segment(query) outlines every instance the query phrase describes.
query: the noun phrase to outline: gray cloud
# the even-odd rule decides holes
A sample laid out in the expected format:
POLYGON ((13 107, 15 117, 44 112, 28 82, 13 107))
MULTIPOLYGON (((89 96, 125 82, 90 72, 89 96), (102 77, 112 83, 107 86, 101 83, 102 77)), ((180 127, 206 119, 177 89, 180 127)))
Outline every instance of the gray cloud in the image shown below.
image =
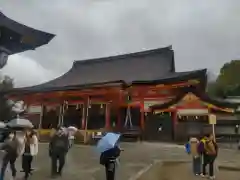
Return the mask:
MULTIPOLYGON (((40 29, 54 33, 58 36, 48 45, 33 51, 23 53, 24 56, 38 63, 38 68, 32 72, 38 74, 40 78, 33 82, 28 80, 21 80, 20 85, 34 84, 48 80, 61 74, 68 70, 74 60, 112 55, 137 51, 145 49, 156 48, 172 44, 175 51, 176 66, 178 71, 202 68, 208 68, 216 74, 224 63, 232 59, 236 59, 240 57, 240 22, 239 18, 240 14, 240 0, 203 0, 199 1, 187 0, 82 0, 46 0, 36 1, 21 0, 19 1, 8 1, 0 2, 1 10, 8 16, 27 25, 40 29)), ((11 71, 21 71, 15 65, 14 70, 9 67, 6 72, 10 74, 15 74, 11 71)), ((16 76, 16 81, 19 82, 20 76, 16 76)), ((27 65, 23 58, 21 61, 27 65)))

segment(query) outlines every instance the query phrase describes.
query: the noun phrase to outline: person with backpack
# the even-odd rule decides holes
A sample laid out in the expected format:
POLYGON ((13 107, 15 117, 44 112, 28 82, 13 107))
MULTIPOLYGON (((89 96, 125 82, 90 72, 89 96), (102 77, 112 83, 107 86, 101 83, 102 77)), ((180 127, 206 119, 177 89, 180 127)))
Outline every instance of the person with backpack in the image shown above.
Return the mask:
POLYGON ((0 149, 6 152, 2 160, 2 165, 1 169, 0 180, 4 180, 5 174, 7 167, 8 164, 10 164, 10 167, 12 174, 13 179, 17 178, 16 177, 16 171, 17 173, 15 166, 15 162, 20 153, 21 149, 21 144, 19 140, 16 136, 16 132, 15 131, 11 131, 8 136, 4 143, 1 145, 0 149))
POLYGON ((190 138, 190 148, 191 154, 193 158, 193 173, 197 176, 201 174, 201 159, 200 155, 198 151, 199 140, 196 138, 190 138))
POLYGON ((49 145, 49 155, 51 158, 51 173, 52 177, 62 176, 62 170, 65 164, 66 155, 68 151, 69 147, 69 141, 68 136, 62 127, 58 127, 56 132, 51 138, 49 145), (58 163, 59 160, 59 166, 57 165, 58 163))
POLYGON ((187 153, 192 155, 193 159, 193 172, 196 176, 201 174, 201 157, 198 151, 199 140, 197 138, 191 137, 193 138, 190 138, 188 143, 185 145, 185 149, 187 153))
POLYGON ((214 163, 216 158, 218 154, 218 147, 217 145, 214 137, 213 134, 209 134, 201 143, 201 149, 200 149, 203 155, 202 171, 201 175, 202 177, 206 177, 206 166, 209 165, 209 177, 210 179, 214 179, 215 178, 214 173, 214 163))

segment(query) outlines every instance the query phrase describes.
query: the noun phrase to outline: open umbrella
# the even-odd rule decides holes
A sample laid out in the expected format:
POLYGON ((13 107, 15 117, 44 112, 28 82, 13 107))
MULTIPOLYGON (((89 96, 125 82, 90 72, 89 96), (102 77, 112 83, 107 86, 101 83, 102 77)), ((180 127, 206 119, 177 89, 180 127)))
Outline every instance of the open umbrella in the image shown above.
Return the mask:
POLYGON ((13 119, 6 124, 8 127, 13 128, 31 128, 35 127, 33 125, 28 119, 16 118, 17 119, 13 119))
POLYGON ((116 146, 118 139, 119 141, 120 135, 121 134, 112 133, 108 133, 100 139, 97 144, 97 150, 100 154, 113 148, 116 146))

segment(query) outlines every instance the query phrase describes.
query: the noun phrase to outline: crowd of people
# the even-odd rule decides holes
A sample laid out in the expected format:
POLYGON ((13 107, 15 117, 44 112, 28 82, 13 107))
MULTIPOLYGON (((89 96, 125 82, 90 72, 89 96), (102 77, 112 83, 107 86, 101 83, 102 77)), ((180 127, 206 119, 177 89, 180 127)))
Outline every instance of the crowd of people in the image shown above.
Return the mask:
POLYGON ((38 141, 37 134, 34 130, 30 129, 25 129, 23 134, 17 135, 16 131, 12 130, 9 130, 8 135, 3 143, 0 148, 3 152, 4 150, 4 155, 2 159, 2 165, 1 169, 0 180, 4 180, 5 174, 7 167, 8 164, 10 164, 10 168, 12 173, 12 177, 15 178, 17 173, 17 171, 15 166, 15 162, 17 158, 22 157, 22 172, 24 172, 24 178, 27 179, 32 172, 32 168, 31 164, 32 164, 33 157, 37 155, 38 151, 38 141))
MULTIPOLYGON (((17 171, 15 165, 17 158, 21 157, 22 163, 22 172, 24 172, 24 179, 28 179, 31 174, 33 170, 32 166, 32 162, 34 158, 38 153, 38 140, 37 133, 32 129, 25 129, 22 136, 17 134, 16 131, 10 130, 6 139, 2 145, 0 146, 0 150, 4 151, 4 155, 2 159, 2 164, 1 169, 0 180, 4 180, 6 169, 9 163, 12 174, 12 178, 16 178, 17 171)), ((205 136, 200 139, 194 137, 190 138, 188 143, 186 145, 186 149, 187 153, 191 154, 193 159, 193 173, 197 176, 208 177, 211 179, 215 179, 214 171, 215 167, 214 166, 218 153, 218 147, 214 137, 212 134, 210 134, 205 136), (207 165, 209 166, 209 170, 206 169, 207 165)), ((62 171, 64 167, 67 153, 73 144, 74 135, 68 131, 63 127, 59 127, 54 130, 50 137, 49 146, 49 156, 51 159, 51 176, 54 178, 58 177, 62 175, 62 171)), ((115 175, 115 167, 116 161, 120 155, 121 150, 119 146, 115 146, 115 147, 101 154, 100 159, 100 164, 104 165, 106 170, 106 178, 109 180, 113 180, 115 175)))
POLYGON ((215 179, 214 169, 216 169, 215 166, 215 161, 217 157, 218 153, 218 147, 214 137, 213 134, 210 134, 205 136, 200 139, 194 137, 190 138, 189 142, 186 145, 186 149, 187 153, 191 154, 193 158, 193 173, 197 176, 199 175, 203 177, 208 177, 211 179, 215 179), (209 168, 208 173, 206 168, 208 164, 209 168))
MULTIPOLYGON (((2 160, 0 180, 4 180, 6 170, 8 165, 10 165, 10 169, 14 180, 16 178, 17 172, 15 165, 16 160, 21 156, 22 166, 22 172, 24 172, 24 179, 27 180, 32 173, 34 169, 32 167, 32 162, 34 158, 38 153, 38 137, 36 132, 33 129, 27 128, 22 131, 17 131, 9 129, 6 138, 0 148, 4 153, 2 160)), ((59 127, 54 130, 50 137, 49 148, 49 155, 51 159, 51 174, 53 178, 61 176, 62 172, 65 162, 66 154, 73 144, 73 134, 62 127, 59 127)))

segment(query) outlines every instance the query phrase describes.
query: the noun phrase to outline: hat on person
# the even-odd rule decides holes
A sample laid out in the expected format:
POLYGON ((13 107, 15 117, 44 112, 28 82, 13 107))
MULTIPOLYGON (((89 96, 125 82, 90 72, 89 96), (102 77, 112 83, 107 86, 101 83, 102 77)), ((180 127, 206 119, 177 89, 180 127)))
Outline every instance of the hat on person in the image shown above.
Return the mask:
POLYGON ((191 139, 190 137, 190 142, 198 142, 198 139, 194 137, 192 137, 191 139))

